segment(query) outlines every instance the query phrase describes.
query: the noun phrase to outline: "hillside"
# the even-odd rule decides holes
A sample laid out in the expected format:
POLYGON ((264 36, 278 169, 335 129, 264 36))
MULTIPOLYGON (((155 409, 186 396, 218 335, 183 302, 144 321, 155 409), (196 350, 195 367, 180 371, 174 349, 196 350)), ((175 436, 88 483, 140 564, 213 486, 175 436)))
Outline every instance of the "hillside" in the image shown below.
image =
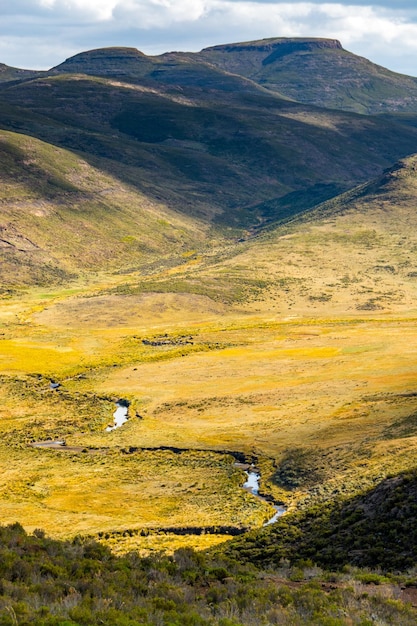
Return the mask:
MULTIPOLYGON (((310 558, 315 564, 330 569, 340 569, 344 566, 355 565, 385 572, 404 572, 414 567, 417 557, 417 538, 415 532, 416 494, 416 470, 412 471, 391 476, 382 481, 375 487, 353 498, 335 498, 324 505, 309 508, 281 520, 273 527, 232 541, 222 553, 239 561, 266 567, 271 564, 277 566, 284 558, 293 564, 310 558)), ((369 581, 378 579, 369 575, 369 581)))
POLYGON ((417 192, 417 157, 414 155, 400 161, 371 182, 353 189, 289 220, 279 228, 272 228, 247 245, 235 256, 221 265, 221 271, 240 272, 244 278, 246 266, 248 274, 261 276, 267 286, 259 297, 260 303, 250 305, 252 310, 266 305, 262 301, 263 296, 273 311, 283 316, 291 311, 293 315, 353 314, 361 311, 402 312, 407 315, 415 311, 417 267, 415 253, 417 241, 414 235, 416 222, 415 203, 417 192))
POLYGON ((8 66, 0 62, 0 83, 3 83, 15 81, 19 81, 32 78, 43 73, 34 71, 21 69, 8 66))
MULTIPOLYGON (((22 269, 28 265, 44 266, 49 281, 56 271, 76 274, 82 267, 106 267, 112 248, 117 250, 112 267, 120 263, 125 268, 147 259, 134 246, 143 239, 136 234, 140 221, 133 214, 138 206, 155 207, 152 231, 156 243, 146 240, 143 250, 162 252, 160 243, 165 237, 163 225, 173 215, 191 236, 179 235, 181 252, 203 246, 202 231, 218 242, 245 237, 268 224, 278 223, 381 173, 396 160, 417 150, 417 130, 412 117, 372 117, 323 109, 290 101, 246 79, 183 56, 147 57, 135 49, 113 48, 80 53, 40 77, 5 83, 0 89, 0 128, 19 135, 8 135, 8 149, 3 141, 4 178, 11 170, 11 178, 40 186, 35 194, 26 196, 27 210, 14 221, 5 214, 3 253, 29 259, 12 281, 8 270, 3 274, 7 283, 25 284, 42 280, 42 271, 22 269), (66 245, 52 253, 43 237, 43 218, 36 221, 36 205, 45 193, 47 204, 57 210, 57 204, 72 205, 75 197, 92 202, 97 209, 94 219, 102 225, 104 185, 106 201, 120 212, 119 218, 109 221, 107 232, 87 229, 78 241, 67 231, 73 247, 66 245), (96 172, 97 185, 74 182, 65 172, 65 161, 80 159, 86 172, 96 172), (53 152, 60 147, 68 152, 60 152, 64 174, 41 175, 39 182, 32 179, 36 168, 48 173, 53 152), (32 157, 23 155, 32 137, 43 142, 35 167, 27 167, 32 157), (11 138, 19 144, 19 159, 12 155, 11 138), (115 244, 115 232, 133 244, 115 244), (17 253, 13 241, 27 241, 17 253), (127 202, 132 206, 129 218, 125 220, 127 202)), ((54 221, 47 221, 53 238, 54 221)))
POLYGON ((90 540, 77 539, 72 542, 53 541, 39 530, 32 536, 26 535, 19 523, 0 529, 0 548, 2 556, 2 592, 0 604, 0 619, 4 625, 24 623, 40 626, 73 626, 84 624, 91 626, 153 625, 168 624, 178 626, 251 626, 255 624, 330 625, 345 626, 376 623, 394 626, 414 626, 417 612, 408 601, 415 598, 414 579, 408 579, 411 588, 406 588, 403 581, 353 569, 343 575, 332 574, 330 582, 318 567, 292 568, 284 566, 266 571, 221 556, 213 557, 197 553, 188 548, 178 550, 172 557, 156 555, 152 558, 141 559, 134 553, 117 558, 102 546, 90 540))
POLYGON ((249 42, 220 45, 204 49, 195 55, 196 59, 209 63, 218 68, 249 78, 264 87, 294 100, 323 107, 368 114, 376 114, 388 112, 415 112, 417 107, 417 78, 398 74, 345 50, 338 40, 314 38, 275 38, 249 42))
POLYGON ((160 203, 150 200, 131 185, 124 184, 117 178, 91 165, 75 154, 27 136, 0 130, 0 206, 1 214, 0 237, 0 279, 3 290, 32 284, 43 285, 64 282, 85 271, 118 270, 127 266, 150 263, 156 259, 162 260, 169 250, 170 257, 179 256, 193 246, 203 244, 207 227, 202 223, 177 213, 160 203))

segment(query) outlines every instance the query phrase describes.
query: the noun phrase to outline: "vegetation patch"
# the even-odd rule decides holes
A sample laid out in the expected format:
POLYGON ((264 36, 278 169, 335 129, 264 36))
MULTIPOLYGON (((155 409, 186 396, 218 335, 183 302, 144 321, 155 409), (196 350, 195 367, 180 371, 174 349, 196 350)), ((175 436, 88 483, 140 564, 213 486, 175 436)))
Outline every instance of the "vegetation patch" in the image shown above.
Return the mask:
POLYGON ((214 556, 194 551, 188 547, 178 549, 171 557, 158 555, 141 558, 135 552, 117 557, 106 547, 96 542, 76 537, 71 541, 59 542, 51 539, 40 529, 28 536, 18 523, 0 528, 0 547, 2 558, 2 582, 0 604, 0 619, 5 626, 23 623, 46 626, 86 624, 92 625, 141 624, 157 625, 162 623, 195 626, 250 626, 255 623, 344 626, 370 624, 376 620, 395 626, 412 626, 416 619, 416 609, 398 599, 401 592, 399 583, 370 572, 354 570, 330 579, 307 561, 293 569, 286 564, 265 571, 226 556, 214 556))
POLYGON ((350 564, 393 572, 406 570, 414 566, 417 556, 417 541, 414 522, 417 508, 416 501, 416 471, 409 472, 388 478, 369 491, 350 499, 336 498, 326 503, 318 504, 301 512, 284 516, 272 528, 263 530, 257 535, 251 534, 234 542, 226 549, 226 553, 242 560, 264 565, 275 564, 284 558, 295 564, 299 559, 311 559, 317 564, 330 569, 350 564))

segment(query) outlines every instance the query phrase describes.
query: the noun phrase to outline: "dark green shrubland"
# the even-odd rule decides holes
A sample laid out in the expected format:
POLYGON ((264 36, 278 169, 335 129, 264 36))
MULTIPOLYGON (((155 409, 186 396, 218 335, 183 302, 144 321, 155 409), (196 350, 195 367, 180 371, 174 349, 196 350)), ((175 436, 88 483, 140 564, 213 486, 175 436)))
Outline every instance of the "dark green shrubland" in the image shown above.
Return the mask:
POLYGON ((395 582, 370 571, 356 571, 356 579, 374 590, 384 584, 384 593, 365 593, 361 590, 355 591, 350 583, 342 584, 343 572, 333 576, 336 584, 329 583, 320 568, 314 568, 311 561, 299 561, 296 568, 283 561, 274 568, 262 569, 235 557, 196 552, 189 548, 178 549, 171 558, 162 554, 142 558, 135 552, 118 558, 105 547, 93 541, 77 537, 71 541, 60 542, 47 538, 40 529, 31 536, 17 523, 0 528, 0 623, 5 626, 26 625, 53 626, 94 625, 123 626, 149 625, 183 626, 241 626, 290 624, 296 626, 307 624, 322 626, 366 625, 376 623, 406 626, 414 624, 417 617, 415 609, 395 599, 395 582), (392 582, 389 592, 386 582, 392 582))

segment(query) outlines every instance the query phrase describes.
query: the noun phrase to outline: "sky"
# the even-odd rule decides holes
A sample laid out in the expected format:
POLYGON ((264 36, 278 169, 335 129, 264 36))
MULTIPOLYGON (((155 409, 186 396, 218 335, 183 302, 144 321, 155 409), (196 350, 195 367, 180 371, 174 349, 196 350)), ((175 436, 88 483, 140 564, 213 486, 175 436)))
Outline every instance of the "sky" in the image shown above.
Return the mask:
POLYGON ((110 46, 125 46, 137 48, 146 54, 155 55, 171 51, 197 51, 212 45, 277 37, 326 37, 339 40, 344 48, 373 62, 400 73, 417 76, 417 0, 330 0, 323 2, 312 0, 308 2, 271 0, 0 0, 0 63, 27 69, 49 69, 73 55, 83 51, 110 46))

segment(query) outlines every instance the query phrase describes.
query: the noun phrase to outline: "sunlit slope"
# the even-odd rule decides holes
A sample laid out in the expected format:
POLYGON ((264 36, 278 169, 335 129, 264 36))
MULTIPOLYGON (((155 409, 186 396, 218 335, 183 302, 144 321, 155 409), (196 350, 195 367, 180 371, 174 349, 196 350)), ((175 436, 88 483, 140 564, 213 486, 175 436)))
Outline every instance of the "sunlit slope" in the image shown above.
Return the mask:
MULTIPOLYGON (((416 202, 417 192, 416 155, 401 161, 374 182, 355 189, 299 216, 286 224, 236 246, 235 253, 200 269, 200 282, 212 290, 216 281, 219 288, 218 297, 222 298, 220 286, 230 285, 228 296, 248 312, 269 312, 273 315, 315 316, 358 315, 371 312, 387 314, 410 314, 416 310, 417 269, 416 202)), ((192 287, 196 277, 188 274, 187 279, 192 287)))
POLYGON ((233 311, 268 314, 274 316, 354 316, 366 314, 395 314, 409 315, 416 311, 417 265, 416 253, 417 249, 415 199, 417 194, 416 155, 401 161, 372 183, 359 187, 320 206, 279 227, 205 256, 194 256, 191 263, 172 270, 169 276, 163 274, 142 279, 133 278, 116 288, 116 293, 136 295, 152 292, 194 294, 208 297, 233 311))
POLYGON ((101 269, 122 269, 168 255, 182 254, 204 237, 204 227, 191 218, 177 214, 163 205, 149 199, 135 189, 70 152, 28 136, 0 131, 0 186, 1 220, 0 252, 1 256, 0 275, 3 288, 35 283, 43 284, 68 278, 83 271, 95 271, 101 269))

